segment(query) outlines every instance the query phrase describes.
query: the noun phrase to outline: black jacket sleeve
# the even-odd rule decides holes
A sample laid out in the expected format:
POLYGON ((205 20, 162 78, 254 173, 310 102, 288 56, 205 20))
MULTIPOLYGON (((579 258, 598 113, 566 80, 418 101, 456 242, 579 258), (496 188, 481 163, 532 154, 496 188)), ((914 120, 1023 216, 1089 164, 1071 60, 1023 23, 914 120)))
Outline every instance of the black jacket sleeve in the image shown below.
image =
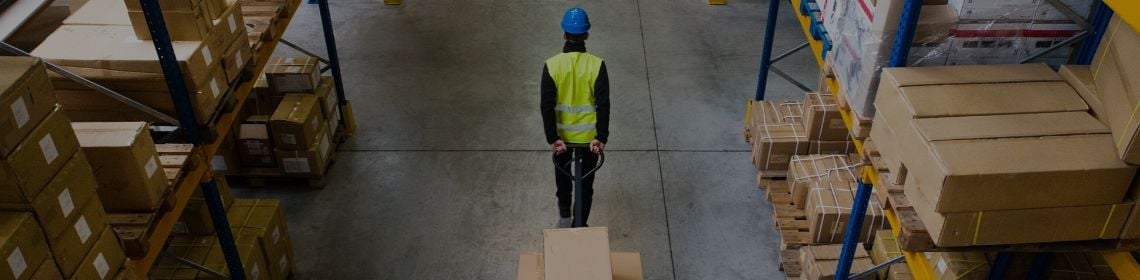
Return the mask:
POLYGON ((596 139, 604 143, 608 143, 610 116, 610 103, 609 80, 605 63, 603 61, 598 76, 595 82, 595 98, 597 109, 597 133, 596 139))
POLYGON ((546 66, 544 64, 540 86, 541 90, 540 105, 540 112, 542 117, 543 125, 547 142, 551 144, 560 139, 557 132, 556 123, 555 107, 557 103, 557 88, 553 79, 550 75, 546 66))

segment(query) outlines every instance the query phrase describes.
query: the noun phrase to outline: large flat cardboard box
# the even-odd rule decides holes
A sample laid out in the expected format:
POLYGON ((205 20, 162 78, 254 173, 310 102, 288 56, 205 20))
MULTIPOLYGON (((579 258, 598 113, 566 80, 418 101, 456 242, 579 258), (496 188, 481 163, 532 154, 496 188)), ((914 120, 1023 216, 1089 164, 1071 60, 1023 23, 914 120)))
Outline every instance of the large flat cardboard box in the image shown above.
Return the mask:
POLYGON ((1102 121, 1102 123, 1108 123, 1107 120, 1102 118, 1103 111, 1105 106, 1102 101, 1096 88, 1095 81, 1090 67, 1086 65, 1062 65, 1058 72, 1077 92, 1090 108, 1090 113, 1102 121))
POLYGON ((844 121, 839 111, 839 107, 834 97, 830 95, 826 95, 818 93, 809 93, 805 96, 803 114, 803 123, 809 135, 809 139, 813 141, 844 141, 848 140, 848 131, 844 121))
MULTIPOLYGON (((612 280, 639 280, 644 279, 640 252, 610 252, 611 266, 613 271, 612 280)), ((516 280, 540 280, 544 279, 544 261, 542 253, 525 252, 520 254, 516 280)))
POLYGON ((935 279, 942 280, 983 280, 988 279, 990 268, 988 261, 984 253, 978 252, 935 252, 929 262, 934 266, 935 279))
POLYGON ((272 141, 268 122, 270 116, 264 115, 250 116, 239 126, 237 145, 238 153, 241 159, 242 165, 248 167, 273 167, 278 163, 274 153, 274 146, 272 141))
MULTIPOLYGON (((152 40, 138 40, 130 26, 64 25, 51 34, 31 54, 62 66, 68 66, 159 74, 163 73, 152 40), (81 44, 84 48, 74 48, 81 44)), ((222 51, 213 49, 199 41, 174 41, 173 50, 188 84, 201 85, 207 82, 211 68, 218 62, 213 55, 222 51)))
POLYGON ((613 273, 611 264, 608 229, 603 227, 596 227, 592 228, 556 229, 544 229, 544 275, 546 280, 570 279, 588 280, 595 279, 611 280, 613 273))
POLYGON ((79 122, 71 124, 78 136, 80 144, 89 157, 97 179, 100 183, 99 196, 108 211, 147 211, 156 209, 161 203, 162 197, 169 185, 160 163, 155 145, 149 134, 148 124, 141 122, 79 122))
POLYGON ((0 212, 0 254, 6 261, 0 264, 0 275, 4 275, 8 279, 29 279, 36 268, 49 258, 49 249, 40 229, 31 213, 23 212, 0 212))
POLYGON ((33 200, 55 175, 78 150, 78 142, 68 119, 57 107, 44 121, 40 123, 8 157, 0 160, 0 203, 27 203, 33 200))
POLYGON ((69 279, 111 279, 120 269, 126 261, 126 256, 120 245, 116 236, 112 230, 108 228, 99 233, 98 240, 84 258, 75 272, 69 279))
POLYGON ((80 212, 76 218, 70 221, 62 234, 48 239, 52 255, 66 277, 70 277, 81 264, 83 259, 100 237, 99 235, 107 226, 103 209, 98 200, 90 200, 83 205, 81 209, 76 210, 80 212))
POLYGON ((937 213, 933 208, 934 204, 911 184, 912 179, 908 177, 904 190, 933 240, 938 246, 945 247, 1033 243, 1109 239, 1117 239, 1129 213, 1133 207, 1133 202, 1127 202, 1104 205, 1078 206, 1027 209, 997 210, 951 213, 937 213))
POLYGON ((1135 57, 1135 53, 1140 50, 1140 34, 1117 16, 1113 16, 1105 35, 1102 39, 1095 58, 1091 66, 1091 70, 1098 94, 1101 98, 1104 105, 1103 119, 1107 119, 1110 128, 1120 157, 1127 162, 1134 164, 1140 164, 1140 148, 1137 143, 1140 143, 1140 116, 1135 114, 1136 108, 1140 101, 1140 72, 1140 61, 1135 57))
MULTIPOLYGON (((203 41, 211 31, 212 22, 202 9, 187 11, 162 11, 163 17, 167 24, 171 39, 175 41, 203 41)), ((146 23, 146 18, 141 11, 128 11, 127 14, 132 24, 135 35, 139 40, 151 40, 150 31, 146 23)))
MULTIPOLYGON (((842 251, 842 245, 837 244, 833 245, 817 245, 800 247, 800 258, 803 269, 802 279, 811 280, 833 280, 839 261, 839 257, 842 251)), ((873 265, 867 253, 863 248, 863 244, 859 243, 855 250, 854 259, 851 265, 851 271, 864 271, 870 269, 873 265)))
POLYGON ((285 96, 270 118, 270 124, 276 148, 284 150, 303 150, 315 143, 320 128, 323 124, 323 118, 317 96, 309 94, 290 94, 285 96))
POLYGON ((277 149, 275 153, 278 160, 278 164, 285 173, 300 175, 309 175, 318 176, 323 175, 333 151, 330 137, 327 130, 322 127, 318 133, 318 137, 315 143, 305 150, 299 151, 277 149))
POLYGON ((1116 159, 1103 125, 1086 113, 1088 108, 1065 82, 1016 82, 1022 80, 1061 79, 1056 73, 1041 65, 1017 66, 978 66, 895 68, 884 70, 884 83, 904 87, 881 87, 877 104, 883 124, 891 128, 897 146, 879 148, 900 156, 907 173, 918 180, 917 185, 942 213, 1087 205, 1101 205, 1119 202, 1136 169, 1116 159), (963 72, 987 71, 992 73, 987 83, 959 84, 956 79, 975 79, 963 72), (1073 188, 1074 185, 1096 186, 1096 188, 1073 188))
POLYGON ((86 158, 82 152, 77 152, 73 157, 56 175, 52 180, 30 204, 0 204, 4 210, 32 210, 46 235, 50 237, 58 236, 66 230, 81 212, 83 206, 91 200, 96 198, 95 191, 98 185, 86 158))
POLYGON ((251 235, 257 237, 264 256, 271 279, 283 279, 288 277, 293 268, 293 252, 280 201, 275 199, 238 199, 227 213, 235 235, 251 235))
POLYGON ((319 81, 320 75, 320 71, 318 60, 313 57, 274 57, 267 65, 264 72, 267 77, 270 89, 276 94, 281 95, 292 93, 312 93, 319 81))
POLYGON ((14 57, 0 57, 0 131, 5 131, 4 135, 0 137, 0 157, 4 157, 11 153, 22 141, 51 111, 56 101, 53 95, 51 95, 52 87, 47 78, 44 66, 38 58, 14 57))
MULTIPOLYGON (((65 25, 107 25, 130 26, 132 21, 127 17, 127 4, 124 2, 134 2, 133 5, 139 5, 138 1, 122 0, 90 0, 86 1, 92 5, 85 4, 76 10, 62 22, 65 25)), ((188 1, 181 1, 187 4, 188 1)), ((167 9, 164 5, 162 8, 167 9)))
MULTIPOLYGON (((53 92, 68 114, 73 120, 87 122, 116 121, 139 121, 162 122, 162 121, 99 92, 84 88, 76 90, 57 90, 53 92)), ((199 123, 206 123, 217 109, 221 98, 229 88, 225 75, 220 66, 216 66, 210 73, 211 78, 206 83, 196 87, 189 92, 194 113, 199 123)), ((175 116, 177 112, 171 95, 164 85, 150 90, 140 91, 117 89, 119 93, 147 106, 171 116, 175 116)), ((140 83, 151 83, 154 74, 142 74, 139 80, 135 80, 135 75, 127 75, 120 78, 114 78, 116 85, 123 84, 129 84, 133 81, 141 81, 140 83)), ((146 85, 135 84, 124 88, 137 89, 143 89, 150 86, 146 85)), ((106 71, 86 71, 79 74, 88 78, 89 73, 106 71)))

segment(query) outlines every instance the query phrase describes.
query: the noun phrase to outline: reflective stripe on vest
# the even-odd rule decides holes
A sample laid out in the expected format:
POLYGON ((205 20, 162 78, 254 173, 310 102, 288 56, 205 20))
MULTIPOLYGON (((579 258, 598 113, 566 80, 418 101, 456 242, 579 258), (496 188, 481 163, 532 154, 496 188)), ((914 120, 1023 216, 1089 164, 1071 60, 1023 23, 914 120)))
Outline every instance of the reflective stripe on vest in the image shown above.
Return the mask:
POLYGON ((546 61, 547 69, 557 88, 556 121, 559 135, 565 142, 581 144, 588 143, 597 136, 596 126, 597 118, 594 90, 594 86, 602 65, 603 59, 584 52, 571 52, 557 55, 546 61))

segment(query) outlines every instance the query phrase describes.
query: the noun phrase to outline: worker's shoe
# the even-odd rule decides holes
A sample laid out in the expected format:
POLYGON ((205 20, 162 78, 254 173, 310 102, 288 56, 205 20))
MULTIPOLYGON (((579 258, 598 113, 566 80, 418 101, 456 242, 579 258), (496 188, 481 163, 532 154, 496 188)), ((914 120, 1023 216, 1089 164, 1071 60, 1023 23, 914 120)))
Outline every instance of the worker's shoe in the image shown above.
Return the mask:
POLYGON ((558 220, 557 228, 571 228, 573 222, 573 218, 560 218, 559 222, 558 220))
POLYGON ((561 199, 558 203, 560 217, 563 219, 567 219, 572 217, 572 203, 569 201, 561 201, 561 199))

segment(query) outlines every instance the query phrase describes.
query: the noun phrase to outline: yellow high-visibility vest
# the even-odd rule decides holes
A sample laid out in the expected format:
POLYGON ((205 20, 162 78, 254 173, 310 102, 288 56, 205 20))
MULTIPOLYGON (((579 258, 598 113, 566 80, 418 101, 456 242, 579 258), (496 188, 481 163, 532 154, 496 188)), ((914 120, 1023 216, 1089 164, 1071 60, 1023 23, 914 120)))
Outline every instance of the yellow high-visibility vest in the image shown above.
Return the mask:
POLYGON ((584 52, 569 52, 556 55, 546 61, 546 67, 557 88, 556 123, 559 136, 567 143, 582 144, 590 143, 597 135, 596 125, 597 121, 596 102, 594 93, 595 83, 602 66, 603 59, 584 52))

